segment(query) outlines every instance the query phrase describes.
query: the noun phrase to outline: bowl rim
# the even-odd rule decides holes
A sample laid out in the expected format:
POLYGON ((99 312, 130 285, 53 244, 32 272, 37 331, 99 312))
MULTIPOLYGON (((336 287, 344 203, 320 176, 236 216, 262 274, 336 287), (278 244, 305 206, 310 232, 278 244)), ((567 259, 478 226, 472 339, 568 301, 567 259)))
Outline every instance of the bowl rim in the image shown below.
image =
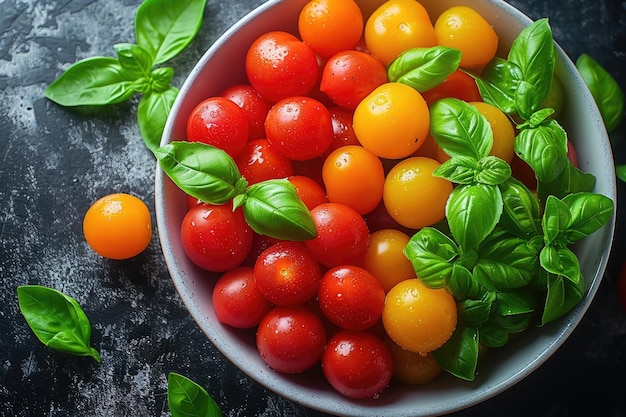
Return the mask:
MULTIPOLYGON (((186 309, 209 340, 226 358, 249 377, 266 388, 294 402, 325 413, 350 416, 390 415, 399 416, 434 416, 461 410, 494 397, 516 384, 536 370, 562 346, 582 319, 594 298, 606 268, 615 228, 615 215, 601 230, 602 249, 598 249, 599 254, 593 277, 587 277, 587 294, 565 317, 547 326, 547 341, 543 350, 507 379, 486 387, 467 382, 465 395, 458 398, 450 398, 440 405, 421 410, 417 415, 413 409, 393 407, 394 403, 380 403, 375 400, 352 400, 345 398, 337 398, 334 392, 329 396, 311 386, 293 388, 294 377, 280 374, 266 368, 246 369, 247 358, 236 356, 232 344, 220 334, 225 329, 208 321, 194 299, 192 290, 186 283, 187 276, 185 272, 191 266, 180 258, 180 251, 172 247, 173 231, 167 228, 169 210, 164 197, 175 187, 157 163, 155 175, 155 211, 158 233, 166 264, 174 285, 186 309)), ((252 10, 234 24, 213 42, 188 75, 172 108, 161 139, 161 146, 171 141, 176 116, 184 105, 186 94, 201 75, 201 70, 228 39, 253 20, 281 4, 289 3, 291 0, 269 0, 252 10)), ((555 42, 558 69, 568 73, 580 88, 581 98, 598 118, 599 110, 571 60, 559 45, 555 42)), ((501 0, 483 0, 486 4, 500 8, 505 13, 525 27, 533 21, 518 9, 501 0)), ((617 204, 615 174, 604 179, 608 186, 603 192, 617 204)), ((613 162, 608 136, 605 129, 602 135, 606 163, 613 162)), ((238 333, 237 330, 228 329, 229 332, 238 333)), ((603 126, 597 130, 602 133, 603 126)), ((179 204, 184 204, 183 198, 179 204)))

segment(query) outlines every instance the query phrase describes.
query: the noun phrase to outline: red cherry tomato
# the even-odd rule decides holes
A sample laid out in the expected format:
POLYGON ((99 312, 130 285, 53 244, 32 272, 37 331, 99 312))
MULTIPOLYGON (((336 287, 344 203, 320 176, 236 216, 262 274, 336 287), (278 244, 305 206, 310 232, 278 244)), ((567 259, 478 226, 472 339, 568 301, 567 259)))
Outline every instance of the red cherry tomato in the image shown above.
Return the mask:
POLYGON ((294 174, 294 168, 291 160, 280 153, 265 139, 254 139, 247 142, 235 161, 240 172, 250 185, 266 180, 273 179, 285 178, 294 174))
POLYGON ((345 264, 358 264, 366 252, 369 241, 369 232, 363 217, 353 209, 341 203, 323 203, 312 209, 311 213, 317 229, 318 234, 315 238, 304 242, 306 247, 318 260, 321 264, 329 268, 345 264))
POLYGON ((326 334, 321 319, 311 311, 302 306, 277 306, 268 312, 259 325, 256 338, 257 348, 264 361, 273 369, 279 372, 293 374, 300 373, 308 370, 318 363, 323 353, 326 340, 326 334))
POLYGON ((190 141, 202 142, 222 149, 234 158, 239 154, 248 139, 249 130, 248 123, 248 118, 243 110, 236 104, 232 101, 224 97, 217 96, 206 99, 197 105, 192 111, 188 119, 187 128, 187 139, 190 141))
POLYGON ((268 141, 281 153, 287 157, 296 160, 305 160, 317 157, 327 150, 333 139, 333 130, 331 117, 327 108, 317 100, 302 95, 281 100, 272 107, 268 113, 265 124, 265 128, 268 141))
POLYGON ((220 272, 226 271, 238 266, 246 259, 251 248, 253 240, 253 232, 246 222, 241 207, 233 211, 232 204, 214 205, 203 203, 193 207, 186 213, 181 225, 181 243, 184 250, 190 260, 200 267, 209 271, 220 272))
POLYGON ((354 111, 338 106, 333 106, 328 108, 331 118, 333 129, 333 140, 330 146, 323 155, 323 157, 327 157, 331 152, 340 147, 350 145, 360 145, 359 141, 355 134, 352 125, 354 111))
POLYGON ((271 107, 271 103, 260 95, 252 86, 245 84, 240 84, 229 87, 223 91, 220 95, 231 100, 241 108, 247 114, 249 125, 249 139, 265 138, 264 123, 267 113, 271 107))
POLYGON ((319 68, 317 58, 312 48, 290 33, 279 31, 274 31, 263 34, 253 42, 246 54, 245 66, 248 79, 253 88, 265 98, 272 102, 276 102, 282 99, 292 96, 307 95, 314 87, 318 79, 319 68))
POLYGON ((346 50, 331 57, 323 68, 320 89, 337 105, 349 109, 354 110, 362 99, 373 91, 377 87, 388 81, 387 70, 381 62, 371 55, 362 51, 346 50))
POLYGON ((393 363, 391 353, 382 339, 367 332, 352 330, 340 330, 329 339, 327 346, 322 357, 322 369, 324 375, 332 387, 346 397, 357 399, 373 398, 387 387, 393 374, 393 363))
POLYGON ((300 198, 305 204, 309 210, 310 210, 320 204, 328 202, 328 199, 324 190, 318 183, 309 177, 301 175, 295 175, 287 178, 294 186, 300 198))
POLYGON ((330 321, 344 329, 363 330, 371 327, 381 318, 385 297, 385 291, 376 277, 363 268, 349 265, 345 265, 329 269, 322 277, 318 293, 319 302, 322 312, 330 321))
POLYGON ((255 283, 263 295, 272 303, 278 305, 292 305, 304 303, 314 297, 317 293, 321 276, 321 271, 318 263, 301 243, 284 241, 271 246, 260 254, 254 266, 255 283))
POLYGON ((435 87, 422 93, 422 97, 425 99, 429 106, 439 99, 449 97, 457 98, 468 102, 483 101, 475 81, 470 75, 460 70, 456 70, 443 81, 442 83, 435 87))
POLYGON ((270 302, 265 299, 254 283, 253 267, 238 267, 224 273, 216 282, 212 295, 213 306, 217 317, 220 322, 236 328, 251 328, 257 326, 265 315, 269 310, 271 306, 270 302))

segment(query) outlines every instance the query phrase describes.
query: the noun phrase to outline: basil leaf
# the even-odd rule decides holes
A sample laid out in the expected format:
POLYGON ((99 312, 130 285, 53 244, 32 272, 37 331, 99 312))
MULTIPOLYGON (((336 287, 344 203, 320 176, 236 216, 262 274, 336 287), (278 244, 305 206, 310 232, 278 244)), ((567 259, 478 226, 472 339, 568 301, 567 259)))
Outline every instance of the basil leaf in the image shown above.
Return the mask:
POLYGON ((458 303, 458 316, 460 320, 470 326, 478 327, 488 320, 492 310, 492 306, 497 294, 493 292, 487 292, 481 299, 477 300, 467 299, 469 300, 464 300, 458 303))
POLYGON ((549 274, 548 279, 547 294, 541 321, 542 326, 561 317, 572 309, 576 304, 582 300, 585 292, 585 284, 582 278, 577 284, 559 275, 549 274))
POLYGON ((459 325, 449 340, 440 348, 434 351, 433 354, 436 360, 444 370, 459 378, 469 381, 474 380, 477 366, 479 350, 479 334, 476 328, 471 326, 459 325))
POLYGON ((220 149, 200 142, 174 141, 156 149, 154 153, 162 169, 180 189, 191 196, 208 203, 215 204, 223 204, 244 191, 247 186, 234 161, 227 153, 220 149))
POLYGON ((168 373, 168 384, 167 397, 168 407, 173 417, 222 417, 222 413, 214 399, 208 393, 204 388, 188 378, 182 375, 172 372, 168 373))
POLYGON ((544 236, 545 245, 555 245, 566 246, 561 237, 567 230, 571 222, 572 216, 569 207, 559 199, 553 196, 549 196, 546 201, 542 221, 542 225, 544 236))
POLYGON ((479 170, 476 176, 476 182, 488 185, 497 185, 505 181, 510 177, 512 172, 509 164, 505 161, 495 156, 489 156, 482 158, 479 162, 479 170))
POLYGON ((491 326, 504 330, 507 334, 518 333, 526 329, 530 325, 532 318, 532 313, 525 313, 527 314, 505 315, 493 314, 485 325, 480 328, 481 334, 486 326, 491 326))
POLYGON ((169 67, 162 67, 158 68, 151 72, 150 76, 151 84, 151 90, 160 93, 166 91, 170 88, 170 84, 173 78, 174 72, 173 68, 169 67))
POLYGON ((569 249, 564 247, 556 247, 548 244, 540 253, 540 261, 541 265, 544 269, 552 274, 562 276, 566 278, 570 281, 576 284, 582 279, 579 262, 576 254, 569 249))
POLYGON ((523 78, 523 74, 521 68, 515 64, 501 58, 495 57, 487 66, 480 77, 474 76, 476 82, 480 93, 484 101, 500 109, 505 113, 510 114, 515 113, 517 110, 515 97, 518 85, 523 78))
POLYGON ((567 137, 565 132, 559 124, 554 120, 547 121, 547 123, 534 128, 526 128, 521 130, 517 136, 514 144, 514 148, 517 155, 529 165, 534 171, 539 181, 548 182, 554 181, 564 169, 568 162, 567 151, 567 137))
POLYGON ((476 182, 476 178, 479 168, 477 161, 470 159, 452 158, 449 159, 439 166, 433 171, 433 175, 446 179, 449 181, 459 184, 472 184, 476 182))
POLYGON ((609 198, 600 194, 586 193, 578 193, 576 194, 571 194, 563 198, 562 201, 568 207, 571 214, 571 220, 567 230, 567 239, 563 244, 568 245, 576 242, 600 229, 614 214, 614 206, 613 201, 609 198))
POLYGON ((616 169, 616 175, 621 181, 625 181, 626 183, 626 164, 620 164, 622 165, 617 165, 615 171, 616 169))
POLYGON ((490 322, 488 322, 480 326, 480 332, 479 330, 480 338, 480 342, 487 347, 494 348, 501 347, 508 343, 509 339, 509 332, 500 326, 490 322))
POLYGON ((450 275, 446 280, 446 287, 450 293, 454 295, 457 300, 474 299, 480 298, 484 294, 485 290, 480 285, 477 280, 473 276, 471 271, 459 262, 454 262, 452 265, 452 271, 450 275))
POLYGON ((152 68, 152 56, 143 48, 137 45, 128 43, 121 43, 119 44, 113 45, 117 52, 119 63, 127 74, 130 79, 138 79, 142 77, 148 77, 152 68))
POLYGON ((493 143, 493 134, 488 121, 475 107, 461 100, 453 98, 445 98, 434 103, 431 108, 431 134, 441 148, 452 158, 463 158, 478 161, 490 153, 493 143))
POLYGON ((44 96, 62 106, 106 105, 118 103, 129 100, 133 94, 132 79, 129 79, 125 71, 117 59, 108 57, 94 57, 79 61, 70 66, 63 74, 47 87, 44 92, 44 96))
POLYGON ((520 289, 515 291, 505 291, 496 293, 494 313, 502 317, 532 313, 536 310, 536 294, 530 291, 524 289, 520 289))
POLYGON ((515 237, 507 237, 496 239, 490 239, 480 250, 480 258, 473 270, 474 278, 484 287, 492 291, 506 291, 526 286, 532 279, 538 268, 537 259, 537 254, 533 247, 528 245, 526 240, 515 237))
POLYGON ((581 75, 585 83, 589 89, 597 104, 608 132, 613 131, 620 123, 623 117, 624 109, 624 94, 619 85, 613 77, 595 60, 587 54, 581 54, 576 62, 576 67, 581 75))
POLYGON ((412 265, 417 275, 426 285, 432 288, 440 288, 444 287, 447 279, 451 276, 454 265, 452 261, 458 258, 459 250, 455 242, 449 237, 437 229, 430 227, 426 227, 421 229, 415 234, 411 238, 405 246, 403 252, 412 265))
POLYGON ((158 92, 154 91, 142 96, 137 109, 137 122, 142 137, 147 148, 154 152, 159 147, 166 122, 174 102, 179 92, 178 88, 172 86, 163 92, 158 92))
POLYGON ((433 88, 441 83, 458 68, 461 58, 461 52, 456 49, 443 46, 436 46, 428 48, 415 48, 409 49, 400 54, 388 67, 388 75, 389 81, 402 83, 410 86, 420 92, 423 92, 433 88))
POLYGON ((317 234, 316 226, 309 210, 299 197, 295 188, 289 181, 282 179, 263 181, 252 185, 246 190, 243 202, 243 209, 246 220, 252 229, 258 233, 279 239, 301 241, 315 238, 317 234))
POLYGON ((544 18, 536 21, 522 30, 513 42, 508 55, 508 60, 518 66, 523 74, 522 79, 533 87, 527 88, 515 94, 523 94, 515 100, 529 101, 528 111, 529 115, 538 109, 548 93, 551 85, 555 62, 554 43, 548 20, 544 18))
POLYGON ((182 51, 193 39, 200 28, 207 0, 178 0, 174 2, 157 0, 145 0, 138 8, 135 19, 135 33, 138 45, 146 49, 153 57, 154 66, 160 64, 172 58, 182 51))
POLYGON ((503 206, 503 212, 500 219, 499 225, 519 237, 528 238, 539 235, 540 216, 540 212, 538 200, 528 188, 517 179, 511 177, 507 180, 499 184, 500 191, 502 196, 503 206))
POLYGON ((550 182, 539 181, 537 185, 537 192, 541 201, 545 201, 549 195, 553 195, 559 198, 561 198, 571 193, 586 192, 592 192, 595 187, 596 179, 594 175, 590 173, 584 173, 574 166, 568 158, 565 167, 557 177, 557 178, 550 182))
POLYGON ((30 328, 42 343, 52 349, 78 356, 89 356, 98 362, 102 361, 98 351, 90 346, 91 332, 91 326, 88 318, 76 300, 56 290, 47 287, 35 285, 18 286, 17 291, 19 307, 30 328))
POLYGON ((502 210, 502 201, 499 189, 495 186, 481 184, 473 185, 460 185, 453 190, 449 197, 446 207, 446 215, 452 236, 463 251, 477 248, 481 241, 491 233, 499 220, 502 210))

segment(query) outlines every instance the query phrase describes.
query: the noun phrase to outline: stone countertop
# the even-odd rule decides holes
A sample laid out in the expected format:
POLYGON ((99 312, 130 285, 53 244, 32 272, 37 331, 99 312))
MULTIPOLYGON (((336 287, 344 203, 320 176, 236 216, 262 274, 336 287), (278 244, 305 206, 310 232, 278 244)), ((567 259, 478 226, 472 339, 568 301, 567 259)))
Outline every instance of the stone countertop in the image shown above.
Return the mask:
MULTIPOLYGON (((112 261, 101 258, 89 249, 82 236, 82 217, 90 204, 101 196, 118 191, 138 195, 153 211, 155 160, 141 140, 135 121, 136 100, 111 107, 80 109, 63 108, 42 97, 44 89, 72 63, 89 56, 114 56, 113 44, 134 41, 134 17, 139 0, 0 0, 0 339, 0 416, 34 417, 39 416, 168 416, 166 375, 171 371, 182 373, 206 388, 219 404, 225 416, 323 416, 264 389, 230 364, 205 338, 180 301, 164 263, 156 231, 147 251, 128 261, 112 261), (78 299, 93 325, 92 343, 102 354, 102 363, 49 350, 35 338, 19 312, 15 288, 26 283, 50 286, 78 299)), ((559 351, 527 379, 485 403, 454 414, 460 416, 626 416, 626 312, 619 306, 616 295, 617 272, 624 252, 624 225, 619 216, 616 240, 605 279, 584 319, 559 351)), ((509 2, 533 18, 549 16, 556 40, 574 60, 585 51, 607 68, 626 90, 626 2, 618 0, 513 0, 509 2)), ((174 85, 180 86, 195 63, 216 38, 262 0, 243 0, 228 2, 209 0, 199 35, 185 51, 169 63, 175 69, 174 85)), ((624 127, 613 135, 617 162, 624 163, 624 127)), ((620 182, 618 208, 625 188, 620 182)))

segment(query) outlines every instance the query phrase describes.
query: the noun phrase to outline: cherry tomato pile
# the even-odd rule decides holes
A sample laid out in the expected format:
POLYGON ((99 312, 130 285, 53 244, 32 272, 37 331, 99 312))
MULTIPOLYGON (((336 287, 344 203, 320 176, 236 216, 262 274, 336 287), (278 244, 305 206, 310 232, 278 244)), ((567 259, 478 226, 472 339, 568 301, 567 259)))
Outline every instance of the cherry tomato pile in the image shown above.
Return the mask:
POLYGON ((366 20, 354 0, 312 0, 302 8, 298 23, 299 34, 276 31, 263 34, 250 45, 245 61, 248 83, 228 87, 219 96, 207 98, 196 107, 188 119, 187 140, 211 144, 229 153, 250 185, 267 179, 288 178, 311 213, 317 229, 317 238, 300 242, 283 241, 257 234, 247 225, 240 207, 233 211, 232 204, 215 206, 190 198, 181 229, 183 247, 191 260, 206 270, 220 273, 213 294, 214 311, 222 324, 255 331, 259 354, 273 370, 286 373, 302 373, 320 364, 330 386, 349 398, 372 398, 384 390, 393 377, 410 384, 426 383, 442 371, 430 353, 443 345, 453 333, 457 319, 456 301, 445 289, 429 289, 418 278, 402 250, 415 230, 441 222, 453 184, 431 174, 446 158, 429 135, 429 105, 443 97, 455 97, 474 104, 493 126, 494 140, 493 154, 512 163, 514 132, 511 122, 499 109, 482 102, 473 78, 458 69, 438 86, 422 93, 406 85, 388 81, 387 65, 407 48, 443 45, 461 50, 461 67, 478 71, 495 56, 499 39, 489 24, 471 8, 454 6, 433 21, 422 5, 414 0, 388 0, 366 20))

